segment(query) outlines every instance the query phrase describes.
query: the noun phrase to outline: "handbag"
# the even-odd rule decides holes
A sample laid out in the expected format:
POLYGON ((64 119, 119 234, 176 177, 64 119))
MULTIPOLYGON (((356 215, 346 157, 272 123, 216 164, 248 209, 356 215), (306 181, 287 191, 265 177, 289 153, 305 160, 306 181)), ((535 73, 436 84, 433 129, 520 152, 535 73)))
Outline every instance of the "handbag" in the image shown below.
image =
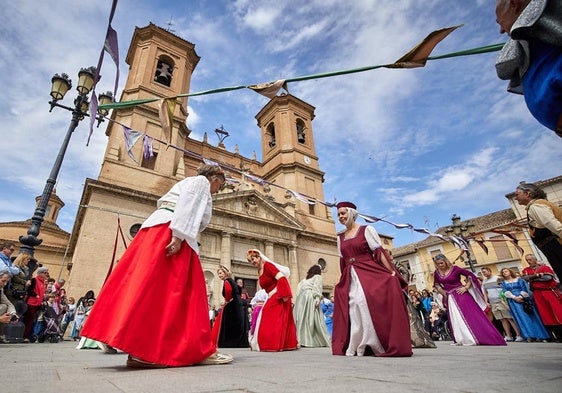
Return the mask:
POLYGON ((17 300, 23 300, 26 294, 27 294, 27 290, 18 290, 12 289, 11 292, 12 297, 17 300))
POLYGON ((531 299, 529 298, 523 298, 523 310, 528 314, 533 314, 534 312, 534 307, 531 299))

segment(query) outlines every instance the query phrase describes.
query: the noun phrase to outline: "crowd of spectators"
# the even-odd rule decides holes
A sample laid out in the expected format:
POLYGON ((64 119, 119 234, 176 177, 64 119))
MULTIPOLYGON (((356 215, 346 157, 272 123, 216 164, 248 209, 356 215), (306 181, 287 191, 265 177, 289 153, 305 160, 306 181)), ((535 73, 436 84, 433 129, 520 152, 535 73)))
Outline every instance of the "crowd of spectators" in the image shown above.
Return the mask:
MULTIPOLYGON (((23 252, 13 259, 14 244, 8 242, 0 245, 0 342, 9 340, 3 335, 5 325, 19 321, 25 325, 22 341, 26 343, 40 341, 59 342, 65 334, 74 341, 80 340, 80 330, 88 313, 95 301, 94 291, 89 291, 77 301, 66 293, 64 279, 56 280, 50 277, 49 269, 40 265, 33 273, 27 266, 31 258, 23 252)), ((520 273, 515 269, 502 269, 498 275, 492 275, 489 267, 483 267, 481 271, 482 290, 488 306, 486 311, 490 320, 507 341, 562 341, 562 294, 559 281, 548 265, 540 263, 533 255, 525 255, 528 266, 520 273)), ((408 295, 416 312, 424 323, 425 329, 434 341, 453 339, 448 324, 448 314, 441 294, 434 288, 420 291, 410 289, 408 295)), ((328 331, 331 336, 333 304, 333 298, 321 298, 320 304, 328 331)), ((249 303, 246 310, 252 328, 265 299, 258 296, 249 303)), ((218 312, 214 306, 210 306, 209 318, 212 325, 218 312)))
MULTIPOLYGON (((526 255, 525 260, 529 265, 520 272, 513 268, 502 268, 498 275, 492 275, 490 267, 482 267, 481 272, 482 290, 488 306, 486 310, 488 317, 507 342, 533 342, 562 341, 562 293, 560 289, 560 284, 551 268, 546 264, 541 263, 532 255, 526 255)), ((409 298, 422 319, 426 330, 434 340, 453 340, 448 324, 447 311, 443 304, 442 297, 435 288, 431 291, 427 289, 421 291, 409 290, 409 298)))
POLYGON ((77 302, 72 297, 68 297, 64 288, 65 280, 51 278, 49 268, 39 265, 35 271, 31 271, 28 266, 31 260, 30 254, 21 253, 14 258, 11 257, 15 250, 15 245, 9 241, 0 245, 0 277, 4 277, 0 286, 1 295, 0 314, 0 342, 21 342, 26 343, 47 341, 53 343, 61 341, 69 326, 71 332, 70 337, 77 341, 80 337, 79 332, 86 312, 93 304, 95 299, 93 291, 90 291, 77 302), (12 337, 4 335, 4 327, 8 324, 22 324, 23 330, 21 337, 12 337))

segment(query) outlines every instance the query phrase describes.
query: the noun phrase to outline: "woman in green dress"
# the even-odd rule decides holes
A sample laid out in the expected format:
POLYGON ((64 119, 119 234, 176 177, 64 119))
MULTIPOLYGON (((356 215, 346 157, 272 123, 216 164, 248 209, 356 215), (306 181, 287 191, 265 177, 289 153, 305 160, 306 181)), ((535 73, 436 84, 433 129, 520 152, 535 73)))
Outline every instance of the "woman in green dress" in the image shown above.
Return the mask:
POLYGON ((296 292, 296 298, 293 310, 299 344, 303 347, 330 347, 331 339, 326 327, 324 315, 320 306, 323 284, 322 285, 321 268, 319 265, 314 265, 308 270, 307 277, 298 284, 296 292))

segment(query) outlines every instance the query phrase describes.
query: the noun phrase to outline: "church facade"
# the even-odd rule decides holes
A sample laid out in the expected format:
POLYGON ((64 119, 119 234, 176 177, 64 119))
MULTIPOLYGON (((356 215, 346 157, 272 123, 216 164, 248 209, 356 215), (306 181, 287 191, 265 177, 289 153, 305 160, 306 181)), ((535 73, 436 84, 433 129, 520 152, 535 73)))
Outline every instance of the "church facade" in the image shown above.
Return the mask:
MULTIPOLYGON (((271 99, 256 115, 262 143, 262 161, 241 156, 236 149, 232 152, 227 151, 222 143, 217 146, 190 138, 190 131, 187 127, 187 97, 176 98, 170 134, 165 135, 159 117, 159 101, 112 111, 112 120, 106 130, 108 141, 99 178, 86 180, 80 205, 70 240, 72 258, 67 292, 77 298, 92 288, 98 294, 112 263, 118 263, 118 259, 144 220, 155 208, 157 199, 184 177, 195 175, 202 157, 214 161, 227 168, 238 168, 238 172, 229 174, 240 183, 230 185, 214 197, 212 222, 200 236, 200 257, 207 280, 210 304, 220 305, 222 284, 215 273, 219 264, 229 267, 235 278, 242 278, 250 295, 257 290, 257 272, 246 260, 246 251, 251 248, 258 248, 273 260, 291 268, 290 284, 294 288, 314 263, 324 267, 324 293, 331 293, 339 277, 339 258, 337 253, 335 224, 329 207, 322 204, 310 204, 296 198, 288 189, 322 201, 324 173, 320 169, 316 153, 312 128, 315 107, 289 94, 282 94, 271 99), (129 155, 124 141, 123 125, 133 130, 137 130, 159 140, 166 140, 178 149, 154 143, 154 156, 148 159, 143 157, 141 143, 137 143, 129 155), (285 188, 263 186, 249 180, 244 174, 261 178, 285 188)), ((193 44, 151 23, 144 28, 136 28, 126 59, 130 69, 120 101, 172 97, 189 91, 191 76, 199 60, 193 44)), ((164 296, 167 288, 161 288, 164 296)))

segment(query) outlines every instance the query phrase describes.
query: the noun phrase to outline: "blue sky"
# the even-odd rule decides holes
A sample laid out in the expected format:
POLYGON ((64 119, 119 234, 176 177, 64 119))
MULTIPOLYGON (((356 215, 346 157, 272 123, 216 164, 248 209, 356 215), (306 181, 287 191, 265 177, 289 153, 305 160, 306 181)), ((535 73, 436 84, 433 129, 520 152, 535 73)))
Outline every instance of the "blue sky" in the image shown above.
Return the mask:
MULTIPOLYGON (((406 70, 379 69, 362 73, 289 84, 289 92, 317 108, 313 126, 320 167, 325 173, 325 200, 353 200, 362 213, 433 230, 449 223, 453 213, 467 219, 510 207, 505 197, 521 181, 537 181, 560 175, 561 140, 530 117, 522 97, 506 93, 506 83, 496 77, 494 65, 497 53, 430 61, 425 68, 406 70)), ((309 1, 231 0, 171 1, 120 0, 112 24, 119 37, 121 77, 119 96, 129 68, 124 61, 135 26, 144 27, 150 22, 173 29, 175 34, 195 44, 200 61, 192 77, 191 92, 394 62, 435 29, 464 24, 436 47, 433 56, 503 42, 508 38, 499 34, 491 0, 405 0, 309 1)), ((50 79, 54 73, 68 73, 75 85, 79 68, 96 64, 105 36, 111 0, 77 2, 69 0, 23 0, 5 3, 0 18, 0 87, 0 128, 4 137, 0 149, 0 222, 26 220, 34 214, 35 196, 40 195, 70 121, 70 113, 58 108, 49 113, 50 79)), ((250 158, 255 150, 261 159, 260 132, 254 117, 268 100, 248 89, 190 98, 188 124, 197 140, 207 131, 210 143, 216 143, 214 129, 222 125, 231 134, 224 143, 231 152, 237 144, 241 154, 250 158)), ((88 127, 83 121, 73 135, 57 183, 57 194, 67 203, 57 221, 64 230, 71 231, 85 179, 98 177, 106 142, 104 125, 95 131, 90 146, 86 146, 88 127)), ((423 235, 378 222, 376 230, 394 237, 397 246, 424 239, 423 235)), ((98 91, 112 90, 115 67, 106 55, 98 91)), ((62 102, 70 106, 75 90, 62 102)))

